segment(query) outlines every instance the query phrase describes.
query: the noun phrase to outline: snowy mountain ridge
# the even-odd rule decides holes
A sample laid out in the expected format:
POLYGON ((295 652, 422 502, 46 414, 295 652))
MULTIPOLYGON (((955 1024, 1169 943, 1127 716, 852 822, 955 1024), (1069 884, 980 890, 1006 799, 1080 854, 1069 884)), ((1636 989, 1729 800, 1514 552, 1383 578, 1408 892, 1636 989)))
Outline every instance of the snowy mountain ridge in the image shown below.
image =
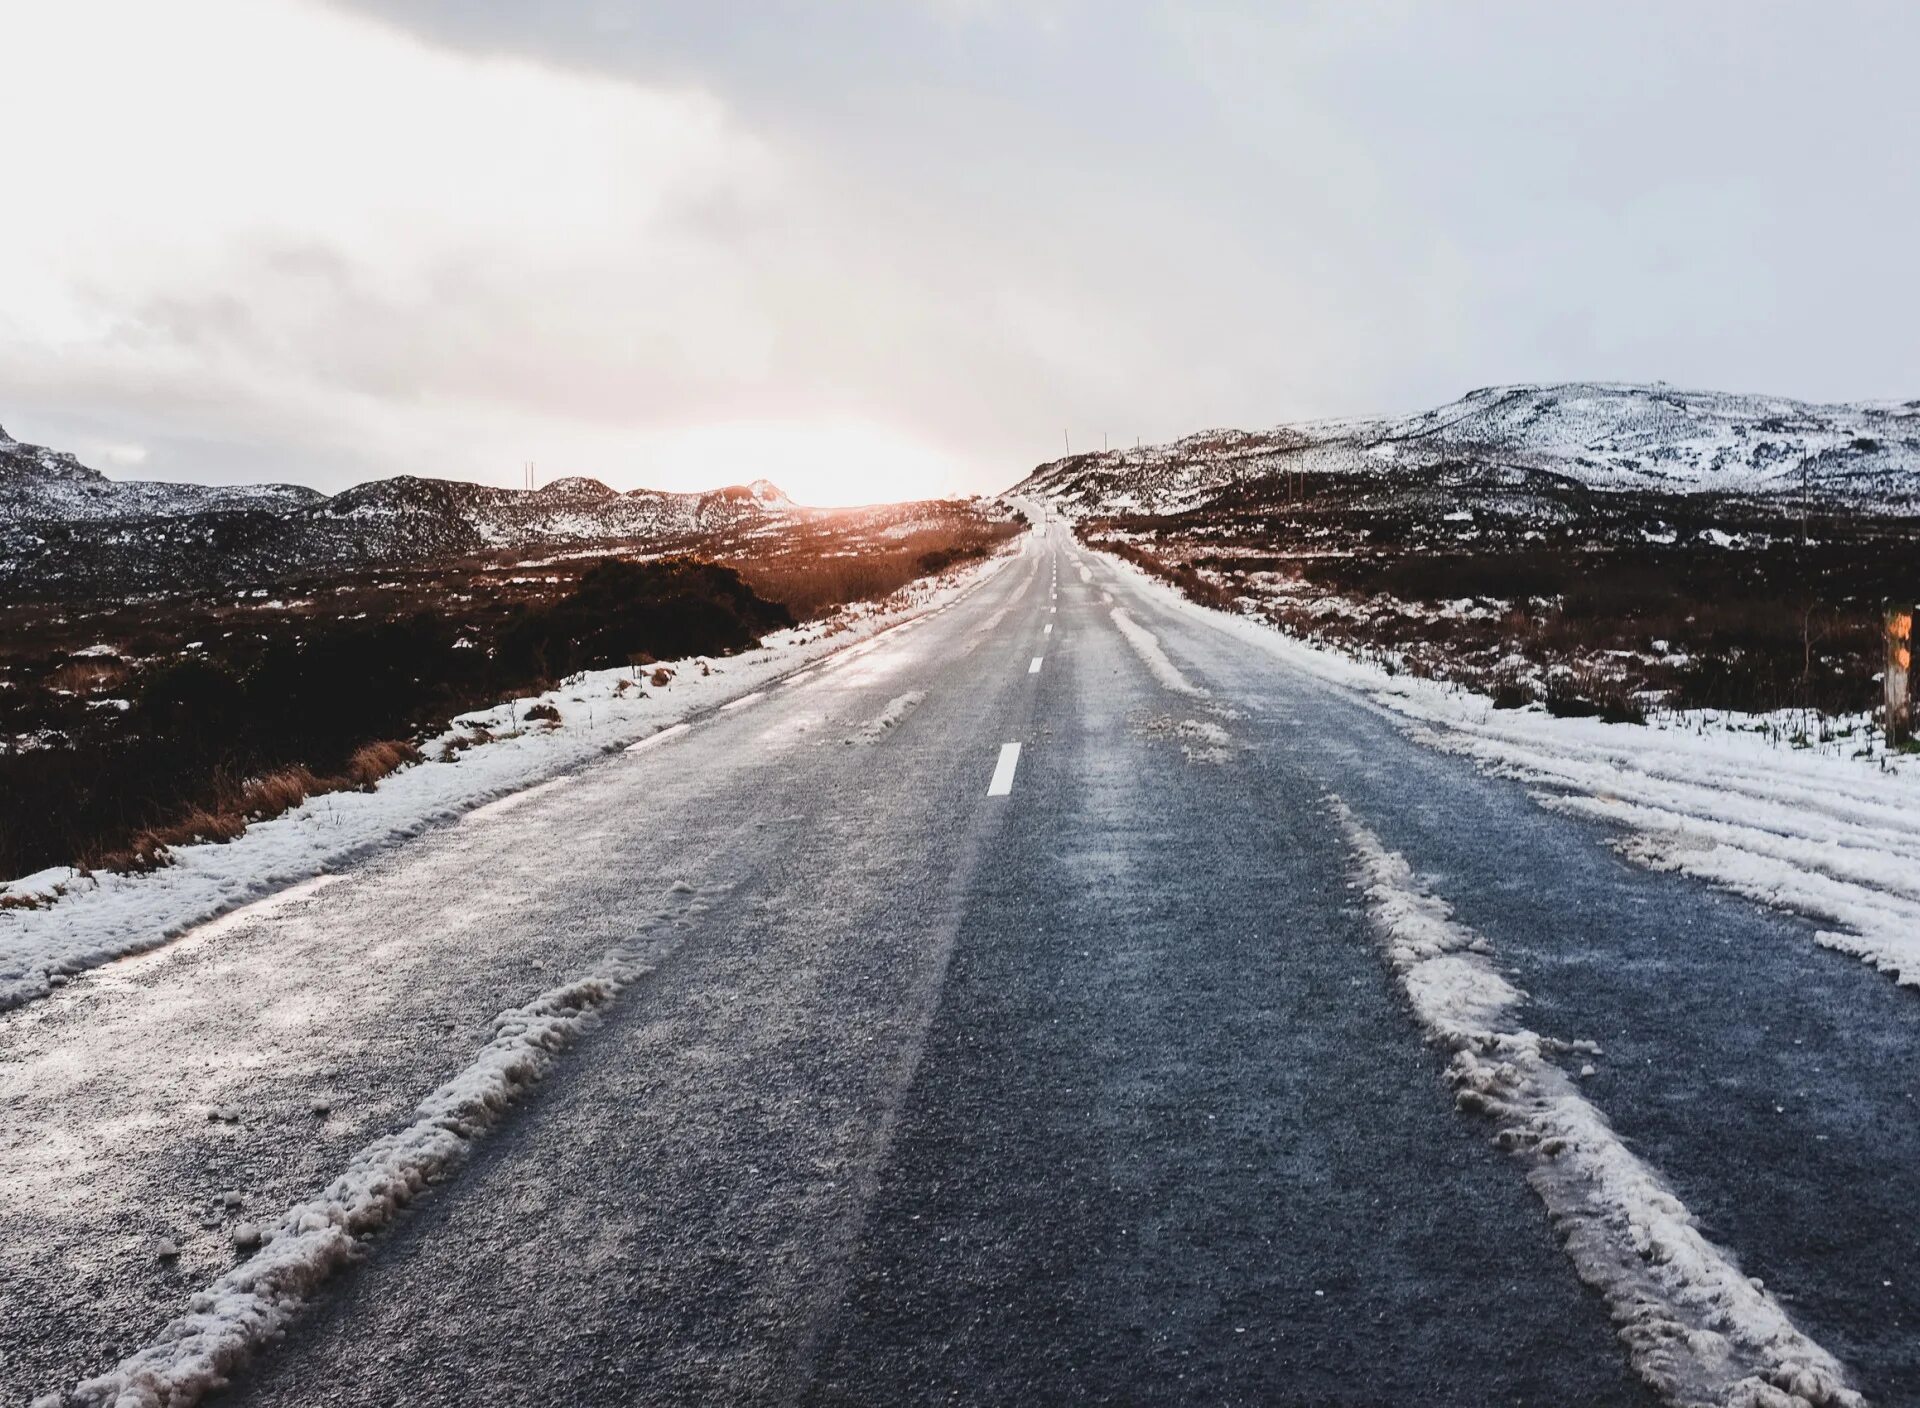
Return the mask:
POLYGON ((322 501, 326 497, 317 490, 289 484, 206 486, 158 481, 115 481, 80 462, 74 454, 16 441, 0 426, 0 524, 30 520, 60 522, 152 516, 169 516, 254 508, 285 511, 322 501))
POLYGON ((531 491, 408 475, 361 483, 331 496, 297 485, 212 486, 110 479, 69 453, 19 442, 0 430, 0 584, 24 591, 155 590, 279 576, 302 571, 427 561, 494 549, 624 540, 674 542, 776 518, 796 509, 786 495, 765 479, 700 494, 638 489, 624 493, 592 478, 566 476, 531 491))
POLYGON ((1824 506, 1920 515, 1920 400, 1896 404, 1813 404, 1776 397, 1678 390, 1661 384, 1518 384, 1473 391, 1453 403, 1413 415, 1304 422, 1263 431, 1212 430, 1159 446, 1074 456, 1040 465, 1013 492, 1044 495, 1069 514, 1170 513, 1200 507, 1229 491, 1287 475, 1322 473, 1370 474, 1393 479, 1466 469, 1492 472, 1515 485, 1574 486, 1597 492, 1720 494, 1799 501, 1802 495, 1824 506))

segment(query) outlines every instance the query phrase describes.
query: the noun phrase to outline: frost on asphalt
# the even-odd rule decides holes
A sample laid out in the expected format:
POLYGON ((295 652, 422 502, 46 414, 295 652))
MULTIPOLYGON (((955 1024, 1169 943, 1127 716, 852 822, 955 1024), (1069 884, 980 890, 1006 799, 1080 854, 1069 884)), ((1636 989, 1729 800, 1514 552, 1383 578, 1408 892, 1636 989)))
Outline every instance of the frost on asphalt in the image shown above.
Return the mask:
POLYGON ((100 1376, 36 1400, 36 1408, 73 1404, 119 1408, 183 1408, 223 1385, 261 1344, 279 1332, 317 1288, 359 1254, 364 1241, 388 1225, 403 1207, 463 1160, 472 1140, 491 1130, 526 1089, 546 1076, 556 1056, 574 1043, 642 967, 632 953, 616 949, 590 971, 494 1018, 492 1037, 468 1066, 421 1101, 410 1124, 369 1144, 353 1156, 340 1176, 316 1197, 290 1208, 270 1227, 235 1236, 236 1246, 261 1248, 192 1298, 188 1310, 146 1345, 100 1376))

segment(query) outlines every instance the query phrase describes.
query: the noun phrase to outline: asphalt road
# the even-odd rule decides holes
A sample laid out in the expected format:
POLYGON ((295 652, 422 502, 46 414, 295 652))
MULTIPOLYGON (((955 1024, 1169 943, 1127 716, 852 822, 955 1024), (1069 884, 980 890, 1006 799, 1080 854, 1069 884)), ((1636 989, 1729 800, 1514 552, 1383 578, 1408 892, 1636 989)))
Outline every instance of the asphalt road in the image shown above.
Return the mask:
POLYGON ((1587 1405, 1652 1403, 1516 1162, 1461 1113, 1387 964, 1325 800, 1333 792, 1494 947, 1540 1030, 1602 1044, 1583 1089, 1630 1145, 1877 1403, 1920 1402, 1920 1123, 1915 1120, 1915 999, 1786 917, 1620 860, 1594 825, 1543 811, 1518 787, 1416 744, 1367 704, 1235 642, 1053 531, 951 608, 562 785, 395 848, 278 912, 115 966, 0 1020, 0 1058, 35 1076, 11 1127, 124 1130, 124 1157, 0 1214, 0 1390, 19 1400, 111 1366, 232 1261, 231 1223, 295 1204, 471 1057, 491 1018, 625 944, 649 969, 445 1184, 421 1199, 257 1358, 222 1400, 253 1405, 1140 1403, 1587 1405))

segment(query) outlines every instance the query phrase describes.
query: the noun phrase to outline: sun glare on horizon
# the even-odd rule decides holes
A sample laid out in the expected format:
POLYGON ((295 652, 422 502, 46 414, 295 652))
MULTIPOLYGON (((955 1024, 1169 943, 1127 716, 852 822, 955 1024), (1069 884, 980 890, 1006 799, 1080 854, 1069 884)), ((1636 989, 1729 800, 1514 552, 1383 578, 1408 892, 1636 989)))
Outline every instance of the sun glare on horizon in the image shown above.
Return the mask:
POLYGON ((869 423, 760 423, 697 427, 665 436, 654 455, 661 484, 649 483, 643 470, 635 486, 712 488, 767 479, 798 504, 819 507, 840 507, 957 495, 964 467, 950 456, 896 432, 869 423))

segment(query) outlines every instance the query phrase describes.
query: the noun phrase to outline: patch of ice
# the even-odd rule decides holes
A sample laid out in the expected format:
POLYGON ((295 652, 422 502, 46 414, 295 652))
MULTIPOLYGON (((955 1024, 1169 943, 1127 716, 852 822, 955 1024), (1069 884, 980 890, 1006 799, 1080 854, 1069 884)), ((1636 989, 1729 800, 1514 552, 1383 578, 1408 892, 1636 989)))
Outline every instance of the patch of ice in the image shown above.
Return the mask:
POLYGON ((862 726, 859 736, 868 743, 876 742, 896 726, 926 698, 926 690, 913 690, 894 697, 879 714, 862 726))
POLYGON ((1167 690, 1194 697, 1204 697, 1207 691, 1190 681, 1166 655, 1160 646, 1157 637, 1134 621, 1124 608, 1115 606, 1110 614, 1116 626, 1157 681, 1167 690))

